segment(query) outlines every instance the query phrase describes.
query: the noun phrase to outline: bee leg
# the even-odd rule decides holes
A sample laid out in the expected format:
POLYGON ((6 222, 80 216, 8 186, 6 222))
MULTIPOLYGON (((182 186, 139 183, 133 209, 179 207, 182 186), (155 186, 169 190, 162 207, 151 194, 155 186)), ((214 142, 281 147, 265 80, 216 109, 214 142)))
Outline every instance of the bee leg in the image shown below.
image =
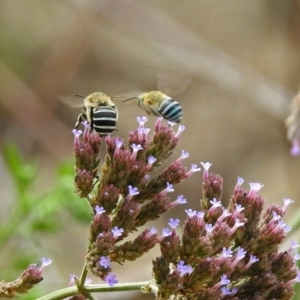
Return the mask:
POLYGON ((77 119, 77 121, 75 125, 75 128, 76 130, 84 118, 86 121, 87 118, 85 112, 84 111, 80 114, 79 115, 77 119))

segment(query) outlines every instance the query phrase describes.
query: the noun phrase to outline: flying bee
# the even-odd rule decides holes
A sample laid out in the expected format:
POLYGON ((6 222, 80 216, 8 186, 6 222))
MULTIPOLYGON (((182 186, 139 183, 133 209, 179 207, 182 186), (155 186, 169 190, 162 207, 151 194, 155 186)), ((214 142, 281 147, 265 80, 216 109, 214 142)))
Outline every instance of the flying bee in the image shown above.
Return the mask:
POLYGON ((91 127, 91 131, 95 130, 100 136, 104 136, 109 134, 116 130, 116 123, 118 119, 118 111, 116 105, 112 101, 110 97, 103 93, 99 92, 95 92, 85 97, 81 95, 73 95, 84 98, 83 103, 84 107, 82 111, 79 115, 76 122, 75 127, 77 129, 83 119, 85 119, 89 122, 91 127))
POLYGON ((122 101, 125 102, 133 99, 137 99, 139 107, 146 111, 148 115, 155 115, 164 118, 169 121, 178 123, 181 121, 183 113, 182 108, 179 103, 170 97, 159 91, 152 91, 150 92, 142 93, 141 95, 124 100, 122 101))

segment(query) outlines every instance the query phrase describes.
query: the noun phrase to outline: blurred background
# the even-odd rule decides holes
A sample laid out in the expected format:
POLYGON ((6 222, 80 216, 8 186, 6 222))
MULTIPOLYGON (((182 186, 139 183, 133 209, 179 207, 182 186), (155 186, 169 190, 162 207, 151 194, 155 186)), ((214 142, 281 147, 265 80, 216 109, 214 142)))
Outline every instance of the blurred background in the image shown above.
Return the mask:
MULTIPOLYGON (((179 157, 182 149, 190 153, 185 166, 202 161, 212 163, 211 171, 220 174, 224 179, 223 202, 228 203, 238 175, 245 179, 244 187, 248 189, 248 182, 259 182, 265 185, 260 193, 271 203, 282 204, 282 197, 295 199, 293 209, 297 208, 300 194, 299 175, 299 158, 289 156, 290 143, 286 139, 284 120, 288 115, 291 101, 299 89, 300 67, 300 0, 249 1, 233 0, 196 1, 90 0, 14 1, 0 1, 0 137, 1 147, 0 160, 1 218, 4 224, 10 220, 20 197, 7 165, 6 145, 14 145, 23 162, 33 162, 37 171, 31 191, 34 196, 50 192, 57 184, 57 170, 61 163, 72 160, 73 127, 81 108, 70 108, 59 100, 61 96, 86 95, 98 91, 111 95, 154 90, 164 85, 160 82, 161 74, 170 74, 169 87, 165 86, 165 90, 182 105, 184 112, 183 124, 187 127, 174 157, 179 157), (184 89, 186 81, 191 83, 184 89), (178 94, 178 87, 184 91, 178 94)), ((69 273, 80 275, 86 244, 88 223, 79 223, 68 215, 62 214, 60 232, 43 234, 37 233, 35 242, 27 240, 26 232, 18 242, 11 236, 1 246, 1 262, 3 271, 15 260, 10 252, 13 247, 16 255, 20 257, 27 251, 34 253, 34 258, 51 257, 54 262, 45 273, 45 280, 40 286, 48 292, 67 285, 69 273)), ((148 280, 151 275, 151 260, 158 251, 154 250, 145 257, 117 269, 118 280, 148 280)), ((120 115, 116 134, 125 137, 129 131, 137 128, 136 117, 145 115, 134 101, 124 103, 116 101, 120 115)), ((196 173, 193 177, 183 182, 176 190, 176 195, 184 194, 189 202, 184 208, 199 208, 201 173, 196 173)), ((185 217, 181 206, 154 224, 159 228, 166 226, 169 217, 185 217)), ((73 185, 70 181, 63 201, 84 202, 73 193, 73 185)), ((139 299, 140 293, 123 293, 122 298, 139 299)), ((1 271, 1 279, 10 279, 7 272, 1 271)), ((151 127, 157 118, 151 117, 147 127, 151 127)), ((15 162, 16 173, 19 168, 15 162)), ((94 279, 95 284, 101 281, 94 279)))

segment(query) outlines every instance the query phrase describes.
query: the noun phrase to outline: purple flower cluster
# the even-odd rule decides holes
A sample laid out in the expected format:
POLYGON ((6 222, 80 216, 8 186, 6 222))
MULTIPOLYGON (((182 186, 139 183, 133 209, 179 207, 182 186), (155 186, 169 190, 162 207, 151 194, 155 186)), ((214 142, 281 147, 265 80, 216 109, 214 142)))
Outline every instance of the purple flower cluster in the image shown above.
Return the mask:
MULTIPOLYGON (((179 136, 185 128, 181 124, 176 132, 171 126, 164 124, 162 118, 157 119, 153 135, 149 135, 150 129, 145 127, 147 117, 137 118, 139 127, 129 134, 127 141, 119 137, 105 136, 105 141, 107 152, 99 171, 100 176, 98 182, 94 183, 100 162, 99 153, 102 139, 90 130, 87 124, 81 141, 79 132, 75 130, 74 151, 76 162, 76 175, 75 180, 76 190, 79 195, 88 199, 93 211, 93 220, 90 227, 89 242, 88 250, 85 257, 88 268, 97 276, 101 278, 111 285, 117 282, 112 272, 111 262, 122 263, 127 260, 134 260, 153 248, 159 240, 155 229, 145 230, 133 240, 122 243, 123 239, 138 228, 150 221, 158 218, 177 204, 186 203, 186 199, 181 195, 174 201, 168 194, 174 191, 174 186, 190 176, 195 172, 200 170, 195 164, 190 171, 181 163, 189 155, 184 150, 180 157, 159 174, 151 175, 158 166, 162 166, 173 153, 179 141, 179 136)), ((173 227, 180 220, 174 220, 173 227)))
POLYGON ((42 258, 42 263, 40 267, 38 264, 32 264, 27 267, 17 279, 11 282, 7 282, 1 281, 0 284, 0 298, 15 298, 19 296, 18 294, 24 294, 26 293, 37 284, 43 280, 42 273, 45 267, 46 267, 52 263, 52 260, 47 258, 42 258))
POLYGON ((83 131, 74 129, 73 131, 74 135, 74 154, 76 161, 75 174, 75 189, 80 197, 87 197, 92 190, 94 184, 94 180, 97 176, 97 169, 100 163, 99 156, 100 148, 102 139, 99 135, 94 132, 90 132, 90 127, 89 123, 85 121, 84 123, 85 129, 83 133, 83 137, 80 141, 80 136, 83 131))
POLYGON ((176 232, 181 220, 172 217, 168 222, 169 228, 165 228, 159 237, 155 228, 143 230, 136 238, 124 242, 124 238, 141 226, 152 220, 156 219, 176 205, 187 202, 183 195, 179 195, 176 200, 171 200, 170 193, 174 192, 174 186, 201 169, 193 163, 189 171, 181 162, 190 155, 183 150, 180 156, 160 173, 153 174, 157 167, 163 165, 173 153, 185 126, 180 125, 176 132, 171 125, 165 125, 160 117, 156 122, 153 135, 149 135, 150 129, 145 127, 146 117, 138 118, 139 128, 129 133, 127 141, 119 137, 105 136, 107 153, 98 173, 101 138, 90 131, 87 123, 81 142, 78 131, 75 132, 74 151, 76 162, 76 190, 79 195, 88 199, 93 211, 93 219, 90 226, 88 251, 85 256, 87 268, 112 287, 118 282, 112 271, 112 262, 122 263, 134 260, 141 256, 159 243, 162 255, 153 260, 153 274, 155 281, 155 290, 158 299, 228 299, 291 299, 293 292, 293 284, 300 279, 295 263, 300 258, 299 254, 293 253, 298 245, 294 245, 287 251, 279 252, 279 246, 291 228, 284 223, 282 219, 291 200, 284 198, 284 206, 270 205, 263 211, 264 199, 258 194, 263 185, 256 183, 250 183, 250 189, 245 191, 242 187, 244 180, 239 177, 227 208, 223 207, 221 200, 223 187, 223 180, 220 176, 209 172, 210 163, 201 163, 203 168, 202 195, 199 211, 186 208, 187 218, 184 223, 181 236, 176 232))
POLYGON ((161 256, 153 260, 153 272, 158 291, 157 294, 159 299, 167 299, 171 297, 189 299, 237 299, 291 299, 293 292, 293 284, 300 279, 295 263, 299 256, 293 254, 295 244, 287 251, 279 252, 279 246, 290 229, 282 220, 287 207, 293 201, 284 198, 284 206, 269 205, 263 213, 264 200, 259 194, 259 189, 263 186, 258 183, 250 183, 250 191, 242 190, 243 179, 239 178, 227 209, 222 206, 220 199, 222 192, 222 178, 217 175, 208 173, 210 165, 202 163, 204 168, 203 177, 203 197, 200 203, 200 211, 186 210, 187 218, 184 224, 182 236, 177 235, 175 228, 179 221, 171 219, 169 223, 171 230, 164 229, 160 240, 161 256))

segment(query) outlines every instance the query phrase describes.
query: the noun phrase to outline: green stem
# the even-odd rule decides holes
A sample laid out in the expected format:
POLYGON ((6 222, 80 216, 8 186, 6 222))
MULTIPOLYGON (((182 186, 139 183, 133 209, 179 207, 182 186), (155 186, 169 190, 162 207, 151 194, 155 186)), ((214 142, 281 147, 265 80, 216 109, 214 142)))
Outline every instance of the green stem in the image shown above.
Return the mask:
MULTIPOLYGON (((89 295, 90 293, 99 292, 128 291, 135 290, 139 290, 144 286, 150 283, 152 281, 144 281, 146 282, 128 283, 123 283, 117 284, 112 287, 108 286, 107 284, 89 285, 84 286, 81 291, 82 294, 89 295)), ((71 287, 65 288, 52 293, 37 299, 38 300, 58 300, 63 299, 67 297, 73 296, 79 293, 78 290, 77 286, 73 286, 71 287)), ((92 298, 88 298, 94 300, 93 296, 92 298)))
POLYGON ((88 270, 86 266, 86 265, 85 263, 82 271, 82 272, 80 276, 78 288, 80 290, 84 288, 84 286, 88 272, 88 270))

